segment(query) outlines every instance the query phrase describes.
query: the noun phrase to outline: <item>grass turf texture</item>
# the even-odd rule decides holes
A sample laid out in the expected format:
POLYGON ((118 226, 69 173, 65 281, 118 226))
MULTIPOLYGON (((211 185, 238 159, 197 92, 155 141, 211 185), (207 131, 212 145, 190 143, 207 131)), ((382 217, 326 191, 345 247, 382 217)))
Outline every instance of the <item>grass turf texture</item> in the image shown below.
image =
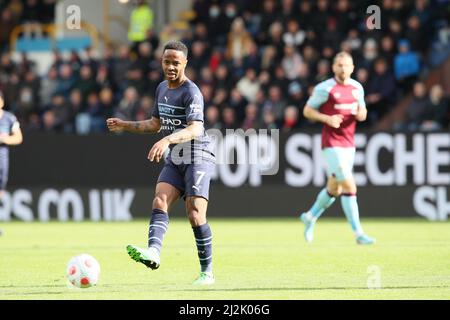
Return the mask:
POLYGON ((160 270, 153 271, 131 260, 125 250, 127 244, 146 246, 148 222, 143 220, 126 223, 24 223, 14 222, 1 224, 4 234, 0 239, 0 299, 163 299, 167 300, 186 299, 250 299, 255 300, 276 299, 450 299, 450 223, 434 223, 417 219, 362 219, 363 226, 368 234, 378 239, 374 246, 359 246, 355 244, 350 228, 344 219, 323 218, 317 223, 314 242, 308 245, 303 238, 303 224, 294 218, 276 219, 209 219, 214 238, 213 247, 216 283, 213 287, 198 288, 190 285, 200 271, 192 231, 186 219, 172 219, 164 243, 160 270), (65 276, 66 264, 71 257, 81 253, 91 254, 99 261, 102 271, 98 286, 87 289, 79 289, 68 286, 65 276), (380 272, 381 288, 368 290, 368 283, 377 268, 380 272))

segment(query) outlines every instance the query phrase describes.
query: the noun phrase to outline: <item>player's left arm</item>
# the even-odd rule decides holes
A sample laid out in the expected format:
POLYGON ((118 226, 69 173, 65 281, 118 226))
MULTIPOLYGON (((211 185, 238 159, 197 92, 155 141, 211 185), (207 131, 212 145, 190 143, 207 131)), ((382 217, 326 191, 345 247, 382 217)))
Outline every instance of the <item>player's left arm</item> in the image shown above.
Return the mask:
POLYGON ((365 121, 367 118, 367 110, 365 101, 364 96, 364 90, 361 84, 358 87, 358 98, 357 96, 358 105, 355 116, 355 119, 360 122, 365 121))
POLYGON ((190 141, 202 135, 203 131, 203 121, 190 121, 187 127, 179 131, 175 132, 170 135, 165 137, 159 141, 153 146, 148 155, 148 160, 152 161, 156 160, 158 163, 163 156, 164 153, 171 144, 178 144, 190 141))
POLYGON ((4 134, 0 135, 0 142, 1 142, 7 145, 11 145, 12 146, 21 144, 23 141, 23 137, 22 132, 20 128, 19 122, 15 122, 12 127, 11 134, 4 134))

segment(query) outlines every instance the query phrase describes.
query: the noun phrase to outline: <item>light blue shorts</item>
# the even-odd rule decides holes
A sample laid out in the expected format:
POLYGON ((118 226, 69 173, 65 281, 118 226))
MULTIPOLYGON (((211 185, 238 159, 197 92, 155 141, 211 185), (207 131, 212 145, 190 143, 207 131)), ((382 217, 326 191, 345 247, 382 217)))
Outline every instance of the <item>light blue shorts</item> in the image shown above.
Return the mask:
POLYGON ((353 177, 353 168, 355 156, 355 148, 341 147, 330 147, 322 150, 325 160, 327 167, 327 177, 334 177, 340 182, 349 179, 353 177))

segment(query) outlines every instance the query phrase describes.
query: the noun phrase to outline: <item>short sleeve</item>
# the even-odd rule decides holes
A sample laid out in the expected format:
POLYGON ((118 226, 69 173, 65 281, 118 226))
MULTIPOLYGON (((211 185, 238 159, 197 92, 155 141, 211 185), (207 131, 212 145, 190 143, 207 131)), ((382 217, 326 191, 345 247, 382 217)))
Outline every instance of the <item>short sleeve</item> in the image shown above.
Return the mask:
POLYGON ((159 92, 159 85, 157 89, 156 88, 155 99, 152 113, 152 117, 159 119, 160 119, 158 104, 159 98, 158 94, 159 92))
POLYGON ((352 86, 356 88, 356 89, 352 91, 352 93, 354 97, 357 101, 358 102, 358 106, 362 108, 366 108, 366 105, 364 95, 365 94, 363 86, 357 81, 352 79, 352 86))
POLYGON ((366 104, 364 96, 365 94, 363 86, 360 84, 359 83, 358 90, 359 94, 357 98, 359 106, 363 108, 366 108, 366 104))
POLYGON ((11 115, 10 122, 11 120, 11 133, 16 131, 20 129, 20 124, 16 117, 17 116, 11 115))
POLYGON ((203 97, 200 91, 197 87, 192 87, 189 91, 186 101, 186 120, 188 123, 192 121, 204 121, 204 102, 203 97))
POLYGON ((319 109, 321 105, 322 105, 327 101, 329 97, 329 93, 326 86, 324 84, 320 84, 315 87, 311 96, 307 101, 307 105, 315 109, 319 109))

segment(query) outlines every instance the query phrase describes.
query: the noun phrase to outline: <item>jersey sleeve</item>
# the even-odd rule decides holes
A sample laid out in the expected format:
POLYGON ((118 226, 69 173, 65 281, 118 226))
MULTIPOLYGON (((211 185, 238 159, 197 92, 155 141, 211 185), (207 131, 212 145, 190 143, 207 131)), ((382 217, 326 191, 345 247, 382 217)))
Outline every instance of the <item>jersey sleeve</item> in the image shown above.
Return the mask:
POLYGON ((364 97, 365 94, 364 89, 362 85, 358 83, 357 90, 358 94, 357 98, 358 104, 361 108, 366 108, 365 98, 364 97))
POLYGON ((329 91, 328 91, 326 86, 322 83, 316 86, 313 90, 313 92, 307 102, 307 105, 315 109, 319 109, 321 105, 322 105, 328 100, 329 96, 329 91))
POLYGON ((204 102, 203 97, 200 91, 197 87, 191 87, 186 98, 186 119, 187 123, 194 121, 199 121, 204 122, 204 102))
POLYGON ((158 104, 159 98, 159 86, 158 86, 155 93, 155 97, 153 109, 152 113, 152 117, 159 119, 160 119, 158 104))
POLYGON ((20 129, 20 124, 16 117, 13 114, 11 117, 11 133, 20 129))

